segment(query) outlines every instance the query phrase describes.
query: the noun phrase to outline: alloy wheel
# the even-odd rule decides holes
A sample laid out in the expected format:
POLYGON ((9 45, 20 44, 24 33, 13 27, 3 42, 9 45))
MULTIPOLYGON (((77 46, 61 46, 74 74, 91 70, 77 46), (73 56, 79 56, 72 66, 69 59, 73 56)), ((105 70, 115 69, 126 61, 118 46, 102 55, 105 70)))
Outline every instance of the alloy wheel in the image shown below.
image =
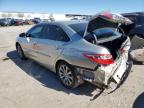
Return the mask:
POLYGON ((64 64, 60 66, 58 71, 59 75, 60 78, 64 85, 69 86, 71 86, 72 85, 74 81, 73 76, 73 74, 71 70, 67 65, 64 64))

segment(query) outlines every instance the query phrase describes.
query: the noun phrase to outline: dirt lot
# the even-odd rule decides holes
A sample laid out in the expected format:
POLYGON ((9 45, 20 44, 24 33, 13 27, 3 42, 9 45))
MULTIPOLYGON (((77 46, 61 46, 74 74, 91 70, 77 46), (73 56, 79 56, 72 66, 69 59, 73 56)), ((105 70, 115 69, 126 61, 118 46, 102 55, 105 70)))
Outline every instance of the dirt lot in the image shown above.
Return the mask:
POLYGON ((53 73, 36 63, 30 60, 23 61, 19 59, 15 50, 15 37, 20 33, 25 31, 32 26, 16 26, 14 27, 0 27, 0 108, 144 108, 144 65, 137 64, 133 65, 132 71, 129 76, 125 83, 117 90, 114 93, 106 95, 107 94, 102 94, 95 99, 91 101, 98 92, 95 87, 89 84, 85 84, 73 90, 69 90, 63 87, 57 79, 54 73, 53 73))

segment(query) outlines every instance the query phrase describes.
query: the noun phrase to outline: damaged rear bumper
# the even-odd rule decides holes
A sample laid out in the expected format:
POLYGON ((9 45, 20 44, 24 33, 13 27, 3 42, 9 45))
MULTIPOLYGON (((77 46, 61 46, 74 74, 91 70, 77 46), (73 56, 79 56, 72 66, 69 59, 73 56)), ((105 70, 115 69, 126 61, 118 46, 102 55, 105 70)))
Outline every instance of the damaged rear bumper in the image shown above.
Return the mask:
POLYGON ((112 65, 108 66, 102 66, 98 65, 94 70, 82 69, 84 68, 77 67, 78 72, 79 74, 78 73, 79 78, 80 78, 93 84, 101 88, 108 88, 112 85, 110 84, 113 83, 115 84, 115 87, 113 88, 117 88, 125 81, 129 74, 131 70, 132 64, 132 62, 127 60, 126 62, 124 58, 120 58, 122 59, 117 60, 117 62, 112 65))
POLYGON ((121 86, 119 85, 121 85, 125 82, 128 77, 130 72, 131 72, 131 70, 133 63, 132 61, 128 61, 127 63, 127 67, 124 73, 121 78, 120 82, 117 84, 117 88, 121 86))

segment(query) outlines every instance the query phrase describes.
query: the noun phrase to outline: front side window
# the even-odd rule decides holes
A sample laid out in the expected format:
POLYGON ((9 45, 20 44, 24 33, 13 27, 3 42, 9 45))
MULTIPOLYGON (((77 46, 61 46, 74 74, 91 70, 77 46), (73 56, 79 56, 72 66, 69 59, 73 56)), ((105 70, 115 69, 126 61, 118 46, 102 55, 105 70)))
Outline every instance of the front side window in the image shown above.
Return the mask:
POLYGON ((117 29, 111 28, 100 28, 102 29, 98 29, 92 32, 96 35, 98 41, 110 38, 120 36, 121 34, 120 33, 115 30, 117 29))
POLYGON ((43 36, 44 39, 56 40, 61 41, 68 42, 70 40, 66 33, 59 27, 55 25, 48 25, 44 31, 43 36))
POLYGON ((40 25, 38 26, 37 26, 31 29, 28 33, 29 36, 30 34, 32 38, 40 38, 42 34, 43 27, 44 26, 40 25))

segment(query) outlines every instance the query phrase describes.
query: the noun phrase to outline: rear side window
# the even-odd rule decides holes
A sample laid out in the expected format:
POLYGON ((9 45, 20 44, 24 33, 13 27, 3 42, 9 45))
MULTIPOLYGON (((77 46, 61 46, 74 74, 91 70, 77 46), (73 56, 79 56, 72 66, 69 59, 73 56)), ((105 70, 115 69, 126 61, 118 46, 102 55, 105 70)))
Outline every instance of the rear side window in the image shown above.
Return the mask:
POLYGON ((70 40, 66 33, 63 31, 63 29, 58 26, 54 25, 47 25, 46 29, 44 30, 43 37, 45 39, 55 40, 67 42, 70 40))
POLYGON ((120 33, 115 30, 117 29, 109 28, 100 28, 102 29, 98 29, 93 32, 96 36, 98 41, 110 38, 120 36, 121 34, 120 33))
POLYGON ((69 27, 71 28, 81 36, 83 36, 86 28, 87 23, 79 23, 75 24, 70 24, 69 27))

